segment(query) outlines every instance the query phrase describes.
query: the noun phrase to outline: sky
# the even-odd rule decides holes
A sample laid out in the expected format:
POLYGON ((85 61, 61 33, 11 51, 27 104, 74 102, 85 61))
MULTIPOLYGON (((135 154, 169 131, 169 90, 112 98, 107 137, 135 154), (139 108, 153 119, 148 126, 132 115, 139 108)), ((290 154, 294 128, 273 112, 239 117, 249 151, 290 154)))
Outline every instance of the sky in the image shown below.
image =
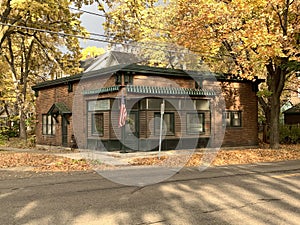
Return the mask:
MULTIPOLYGON (((104 35, 104 30, 102 24, 105 20, 105 19, 106 18, 95 15, 92 15, 87 13, 83 13, 81 17, 82 25, 82 26, 86 28, 88 32, 100 34, 104 35)), ((89 46, 93 46, 100 47, 105 49, 107 45, 107 43, 103 42, 88 40, 82 40, 80 41, 82 49, 83 48, 85 48, 89 46)), ((100 14, 104 14, 97 10, 97 6, 96 4, 92 4, 94 5, 85 6, 81 9, 83 10, 100 14)), ((101 39, 105 39, 102 37, 96 37, 94 38, 101 39)))

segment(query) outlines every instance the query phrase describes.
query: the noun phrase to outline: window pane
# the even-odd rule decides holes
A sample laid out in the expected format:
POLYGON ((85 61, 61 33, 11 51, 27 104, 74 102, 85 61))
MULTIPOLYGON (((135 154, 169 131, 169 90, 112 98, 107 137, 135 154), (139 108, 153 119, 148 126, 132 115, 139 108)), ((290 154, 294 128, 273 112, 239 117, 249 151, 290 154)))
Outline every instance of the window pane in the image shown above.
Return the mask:
POLYGON ((119 73, 118 72, 115 76, 115 83, 116 85, 120 85, 122 82, 122 75, 119 73))
POLYGON ((227 128, 229 126, 231 126, 231 113, 229 112, 225 112, 225 120, 227 128))
POLYGON ((104 100, 89 101, 88 104, 88 111, 105 110, 109 110, 110 108, 110 100, 108 99, 102 99, 104 100))
POLYGON ((161 104, 163 101, 162 99, 148 99, 148 109, 153 110, 160 110, 161 104))
POLYGON ((50 135, 52 134, 52 119, 51 115, 48 115, 47 118, 47 134, 50 135))
POLYGON ((196 110, 209 110, 209 101, 207 100, 194 100, 194 102, 196 110))
MULTIPOLYGON (((174 133, 174 113, 164 113, 163 120, 163 134, 169 135, 173 135, 174 133)), ((160 113, 155 113, 155 122, 154 127, 156 136, 157 135, 159 135, 160 131, 160 113)))
POLYGON ((179 108, 179 100, 177 99, 167 99, 169 100, 165 100, 165 109, 168 110, 172 111, 174 110, 178 110, 179 108))
POLYGON ((188 113, 187 116, 187 132, 190 133, 197 133, 204 132, 204 114, 202 113, 188 113))
POLYGON ((134 113, 129 113, 128 123, 130 128, 130 130, 132 133, 136 133, 136 123, 135 125, 136 119, 136 114, 134 113))
POLYGON ((42 134, 47 134, 47 115, 42 115, 42 134))
POLYGON ((155 135, 159 135, 160 133, 160 115, 161 117, 160 113, 155 113, 154 116, 154 131, 155 135))
POLYGON ((103 114, 93 114, 92 121, 92 134, 96 134, 100 136, 103 136, 104 131, 104 127, 103 114))
POLYGON ((237 127, 237 126, 241 126, 240 113, 241 112, 232 112, 232 126, 237 127))
POLYGON ((174 134, 174 114, 172 113, 166 113, 164 116, 165 127, 164 127, 167 134, 174 134))
POLYGON ((55 122, 54 118, 50 115, 45 115, 47 114, 43 115, 42 116, 42 134, 47 135, 54 135, 55 133, 55 122))
POLYGON ((52 128, 51 126, 52 135, 55 135, 55 129, 56 125, 55 127, 56 123, 55 120, 52 116, 52 126, 51 124, 52 128))
POLYGON ((241 127, 241 112, 239 111, 228 111, 223 113, 224 117, 223 119, 226 124, 227 127, 241 127))

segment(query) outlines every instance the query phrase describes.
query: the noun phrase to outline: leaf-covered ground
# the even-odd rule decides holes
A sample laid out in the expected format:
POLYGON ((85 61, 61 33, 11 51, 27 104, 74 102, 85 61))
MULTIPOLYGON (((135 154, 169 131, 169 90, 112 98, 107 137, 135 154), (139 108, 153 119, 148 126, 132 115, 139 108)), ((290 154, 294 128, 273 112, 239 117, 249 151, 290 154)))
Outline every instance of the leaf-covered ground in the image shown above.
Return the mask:
POLYGON ((64 157, 48 154, 29 152, 0 152, 0 168, 4 168, 9 169, 9 168, 22 167, 25 169, 36 171, 81 171, 90 170, 91 168, 85 159, 80 160, 76 160, 64 157))
MULTIPOLYGON (((128 161, 130 165, 137 166, 141 165, 146 166, 156 165, 171 166, 198 166, 203 164, 202 160, 209 163, 211 162, 211 166, 215 166, 233 164, 245 164, 263 162, 269 162, 289 160, 300 160, 300 145, 284 145, 280 150, 262 149, 225 150, 222 150, 215 154, 209 153, 197 152, 191 155, 163 154, 159 159, 157 156, 141 157, 134 157, 129 153, 125 155, 122 155, 122 159, 128 161)), ((106 165, 100 162, 91 162, 84 159, 77 160, 55 155, 48 152, 36 152, 34 151, 26 152, 0 151, 0 168, 5 169, 12 169, 17 168, 35 171, 85 171, 95 169, 111 169, 115 167, 108 165, 106 165)))
POLYGON ((168 156, 156 157, 150 157, 136 158, 131 160, 130 163, 133 165, 164 165, 173 166, 184 165, 188 167, 197 166, 202 165, 204 161, 204 163, 209 163, 213 166, 227 165, 231 164, 245 164, 263 162, 269 162, 289 160, 295 160, 300 159, 300 145, 284 145, 281 149, 277 150, 265 149, 254 149, 232 150, 221 150, 217 153, 198 152, 194 153, 191 157, 178 156, 174 155, 168 156))

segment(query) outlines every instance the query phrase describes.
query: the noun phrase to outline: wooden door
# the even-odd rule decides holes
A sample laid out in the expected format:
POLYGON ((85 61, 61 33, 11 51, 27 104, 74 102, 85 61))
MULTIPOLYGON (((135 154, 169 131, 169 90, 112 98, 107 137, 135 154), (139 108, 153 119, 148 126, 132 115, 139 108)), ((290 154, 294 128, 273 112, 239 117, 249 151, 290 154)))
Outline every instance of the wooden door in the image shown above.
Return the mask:
POLYGON ((68 147, 68 123, 67 119, 63 116, 62 117, 62 146, 67 147, 68 147))

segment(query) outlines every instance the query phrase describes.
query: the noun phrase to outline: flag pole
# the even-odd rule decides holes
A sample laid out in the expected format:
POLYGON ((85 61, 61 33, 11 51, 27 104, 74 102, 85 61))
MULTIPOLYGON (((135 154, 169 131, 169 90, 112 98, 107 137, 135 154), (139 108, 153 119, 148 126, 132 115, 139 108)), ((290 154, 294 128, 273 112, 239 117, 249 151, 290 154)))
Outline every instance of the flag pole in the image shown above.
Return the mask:
POLYGON ((120 109, 119 120, 118 125, 120 129, 121 127, 121 153, 126 153, 124 144, 126 132, 126 124, 127 114, 125 102, 124 92, 122 89, 122 93, 120 105, 120 109))
POLYGON ((161 146, 162 142, 162 138, 163 118, 165 107, 165 100, 163 100, 162 104, 161 102, 161 106, 160 115, 161 113, 160 120, 160 129, 159 144, 159 150, 158 157, 160 160, 161 146))

